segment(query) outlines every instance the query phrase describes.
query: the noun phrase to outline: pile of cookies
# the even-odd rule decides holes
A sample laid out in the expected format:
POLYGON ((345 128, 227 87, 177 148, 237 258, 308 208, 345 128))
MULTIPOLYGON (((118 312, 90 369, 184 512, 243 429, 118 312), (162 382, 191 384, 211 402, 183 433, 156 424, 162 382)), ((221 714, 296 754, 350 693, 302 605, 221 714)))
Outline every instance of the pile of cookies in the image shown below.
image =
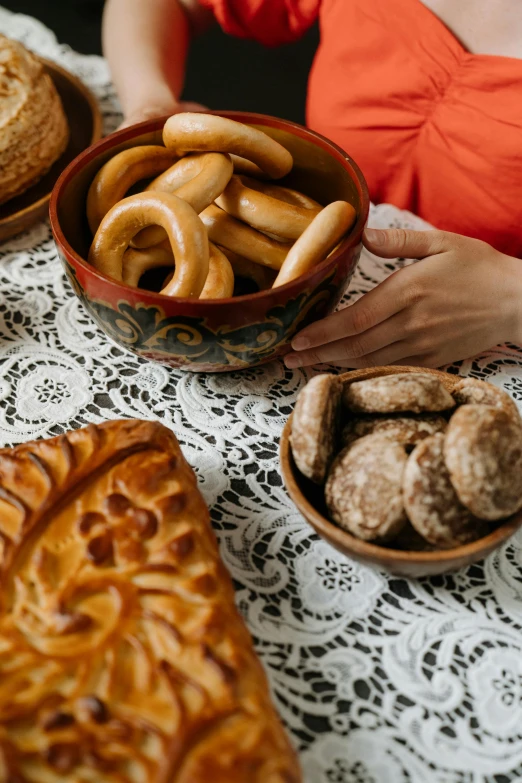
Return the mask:
POLYGON ((324 374, 314 377, 300 393, 293 416, 290 440, 295 464, 304 477, 324 488, 324 500, 328 515, 333 522, 360 539, 401 549, 422 550, 453 548, 489 534, 493 525, 522 509, 522 422, 515 403, 505 392, 487 383, 469 377, 458 381, 450 393, 435 374, 399 372, 344 384, 337 376, 324 374))
POLYGON ((93 237, 88 260, 97 269, 110 277, 133 287, 148 287, 146 273, 160 271, 159 290, 162 295, 206 299, 228 298, 236 294, 235 276, 249 280, 257 290, 279 287, 301 276, 326 259, 355 222, 356 211, 347 201, 336 201, 323 206, 308 196, 287 186, 267 181, 285 177, 293 167, 293 157, 286 148, 259 129, 220 116, 185 113, 168 118, 163 130, 163 145, 141 145, 122 150, 102 166, 90 186, 87 198, 87 218, 93 237))

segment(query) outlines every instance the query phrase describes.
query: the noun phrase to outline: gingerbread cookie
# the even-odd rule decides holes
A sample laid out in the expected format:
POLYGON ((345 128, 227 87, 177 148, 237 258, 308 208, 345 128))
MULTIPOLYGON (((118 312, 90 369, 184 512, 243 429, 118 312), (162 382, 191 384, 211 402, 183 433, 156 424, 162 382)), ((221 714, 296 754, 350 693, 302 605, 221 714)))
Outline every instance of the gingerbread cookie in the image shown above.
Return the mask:
POLYGON ((443 549, 451 548, 477 539, 487 533, 487 525, 481 520, 476 519, 460 501, 453 487, 444 459, 444 435, 438 432, 419 443, 409 457, 404 473, 403 484, 403 494, 406 511, 413 527, 426 541, 438 548, 443 549))
POLYGON ((425 373, 398 373, 393 375, 382 376, 352 383, 345 388, 343 394, 343 401, 346 407, 353 412, 375 413, 414 412, 412 413, 435 412, 451 409, 455 406, 455 401, 436 376, 425 373))
POLYGON ((425 438, 438 432, 443 432, 447 426, 447 421, 441 416, 435 415, 413 416, 376 417, 372 416, 364 419, 355 419, 351 421, 343 428, 342 441, 345 446, 366 435, 376 433, 385 435, 406 448, 411 448, 425 438))
POLYGON ((507 517, 519 510, 522 506, 522 427, 516 419, 504 410, 484 405, 464 405, 457 410, 449 422, 444 449, 445 459, 452 483, 461 502, 477 517, 489 520, 495 520, 507 517))
POLYGON ((453 391, 453 396, 458 405, 473 404, 477 404, 490 405, 496 408, 502 409, 513 416, 518 420, 520 416, 517 406, 513 399, 505 392, 501 389, 490 384, 474 378, 464 378, 455 387, 453 391))
POLYGON ((390 539, 400 531, 406 520, 402 496, 402 480, 407 458, 404 448, 384 435, 374 434, 364 437, 342 451, 334 461, 326 483, 325 492, 326 503, 332 519, 343 528, 359 538, 368 541, 385 541, 390 539))
POLYGON ((340 406, 341 386, 339 379, 334 375, 322 374, 311 379, 299 394, 293 415, 290 442, 295 463, 301 473, 315 483, 322 484, 333 457, 337 438, 337 426, 340 406))
POLYGON ((422 552, 431 552, 437 548, 427 542, 415 529, 409 520, 408 520, 404 526, 390 544, 390 547, 395 550, 422 552))

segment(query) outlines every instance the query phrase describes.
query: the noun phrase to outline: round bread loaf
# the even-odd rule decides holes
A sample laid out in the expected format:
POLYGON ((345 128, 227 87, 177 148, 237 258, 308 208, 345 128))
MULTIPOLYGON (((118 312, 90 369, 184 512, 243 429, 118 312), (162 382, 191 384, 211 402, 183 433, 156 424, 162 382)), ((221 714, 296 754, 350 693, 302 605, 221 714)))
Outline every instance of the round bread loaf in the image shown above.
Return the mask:
POLYGON ((453 391, 453 396, 458 405, 473 404, 480 404, 489 405, 503 410, 519 419, 521 418, 516 404, 512 398, 503 390, 483 381, 473 378, 463 378, 455 387, 453 391))
POLYGON ((453 415, 448 426, 444 448, 444 456, 452 483, 461 502, 477 517, 488 520, 498 520, 509 516, 522 508, 522 426, 514 417, 502 409, 484 405, 463 405, 453 415))
POLYGON ((381 417, 373 416, 363 419, 354 419, 348 422, 343 429, 342 438, 343 445, 348 445, 359 438, 369 434, 377 433, 385 435, 406 448, 410 448, 425 438, 438 432, 443 432, 447 426, 447 421, 441 415, 429 415, 381 417))
POLYGON ((327 506, 332 519, 343 528, 359 538, 369 541, 385 541, 394 537, 400 530, 406 521, 402 495, 402 482, 407 456, 403 447, 384 435, 373 434, 365 436, 343 450, 334 461, 325 486, 325 497, 327 506))
POLYGON ((329 374, 320 374, 311 379, 299 394, 293 414, 290 442, 295 463, 301 473, 315 483, 323 484, 332 459, 338 437, 338 426, 341 392, 341 383, 337 377, 329 374))
POLYGON ((426 541, 440 549, 451 548, 475 540, 488 532, 486 523, 473 517, 469 510, 461 503, 453 487, 444 459, 444 435, 438 432, 419 443, 410 455, 404 472, 403 489, 405 509, 413 527, 426 541))
POLYGON ((53 83, 40 61, 20 43, 0 35, 0 204, 20 194, 40 179, 65 150, 69 134, 67 122, 59 96, 53 83))
POLYGON ((412 412, 416 413, 427 412, 436 412, 450 409, 455 406, 455 401, 436 376, 425 373, 398 373, 351 383, 345 387, 343 394, 343 402, 352 412, 377 413, 412 412))

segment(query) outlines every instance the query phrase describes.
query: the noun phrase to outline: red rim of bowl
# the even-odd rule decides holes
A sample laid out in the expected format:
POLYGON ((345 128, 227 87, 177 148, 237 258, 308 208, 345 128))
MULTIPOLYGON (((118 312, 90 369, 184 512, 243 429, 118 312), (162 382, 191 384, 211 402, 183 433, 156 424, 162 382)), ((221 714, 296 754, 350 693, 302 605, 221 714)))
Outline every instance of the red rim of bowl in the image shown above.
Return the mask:
MULTIPOLYGON (((337 145, 318 133, 291 121, 254 113, 237 111, 212 111, 207 113, 223 116, 246 124, 255 123, 289 131, 295 135, 308 141, 312 141, 337 159, 351 175, 360 200, 360 208, 356 222, 348 235, 333 254, 306 274, 276 289, 271 289, 229 298, 217 299, 192 299, 185 297, 172 297, 144 290, 145 294, 155 299, 179 303, 190 303, 195 307, 200 305, 206 308, 255 300, 273 294, 276 290, 291 293, 292 289, 299 290, 304 282, 334 266, 339 256, 350 247, 359 243, 353 239, 365 227, 369 212, 369 194, 365 179, 358 165, 337 145)), ((158 130, 162 127, 170 115, 150 120, 113 132, 79 154, 62 173, 53 188, 49 208, 50 223, 54 234, 59 242, 78 264, 95 276, 118 289, 124 289, 135 294, 138 289, 116 280, 98 271, 77 253, 67 241, 60 227, 57 212, 57 203, 63 188, 84 165, 92 160, 101 152, 112 147, 116 141, 125 142, 141 134, 158 130)))

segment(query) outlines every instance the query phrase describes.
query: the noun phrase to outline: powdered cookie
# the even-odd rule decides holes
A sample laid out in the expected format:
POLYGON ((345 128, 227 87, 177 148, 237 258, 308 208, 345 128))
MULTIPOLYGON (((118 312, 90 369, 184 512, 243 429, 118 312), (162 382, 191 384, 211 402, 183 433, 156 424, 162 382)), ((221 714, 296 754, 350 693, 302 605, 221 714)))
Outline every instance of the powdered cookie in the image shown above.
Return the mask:
POLYGON ((464 405, 455 412, 448 425, 444 449, 444 455, 452 483, 461 502, 477 517, 489 520, 495 520, 510 516, 522 507, 522 427, 512 416, 504 410, 484 405, 464 405))
POLYGON ((341 386, 339 379, 335 376, 326 374, 313 377, 299 394, 293 415, 290 441, 295 462, 301 473, 314 482, 320 484, 324 481, 333 456, 337 437, 337 424, 340 406, 341 386))
POLYGON ((343 402, 351 410, 355 412, 381 413, 406 412, 418 413, 428 411, 435 412, 449 409, 455 406, 455 402, 436 376, 422 373, 397 373, 397 374, 378 377, 363 381, 355 382, 346 387, 343 393, 343 402))
POLYGON ((404 472, 403 489, 405 508, 412 525, 419 534, 431 544, 439 548, 448 549, 475 540, 487 532, 487 525, 482 521, 474 518, 470 512, 460 501, 452 485, 443 454, 444 436, 441 432, 427 438, 417 445, 409 458, 404 472))
POLYGON ((490 405, 496 408, 502 409, 519 419, 520 415, 515 402, 508 394, 501 389, 490 384, 474 378, 465 378, 456 385, 453 391, 453 396, 458 405, 471 404, 477 404, 490 405))
POLYGON ((406 453, 403 447, 381 434, 372 434, 364 437, 342 451, 334 461, 326 483, 325 496, 328 509, 332 519, 344 529, 361 539, 369 541, 383 541, 388 540, 398 533, 406 521, 406 517, 402 498, 402 478, 407 459, 406 453))
POLYGON ((362 419, 355 419, 349 422, 343 429, 342 438, 343 445, 348 445, 356 440, 369 434, 377 433, 385 435, 406 448, 415 446, 420 441, 438 432, 443 432, 447 426, 447 422, 442 416, 434 415, 417 416, 374 417, 362 419))

